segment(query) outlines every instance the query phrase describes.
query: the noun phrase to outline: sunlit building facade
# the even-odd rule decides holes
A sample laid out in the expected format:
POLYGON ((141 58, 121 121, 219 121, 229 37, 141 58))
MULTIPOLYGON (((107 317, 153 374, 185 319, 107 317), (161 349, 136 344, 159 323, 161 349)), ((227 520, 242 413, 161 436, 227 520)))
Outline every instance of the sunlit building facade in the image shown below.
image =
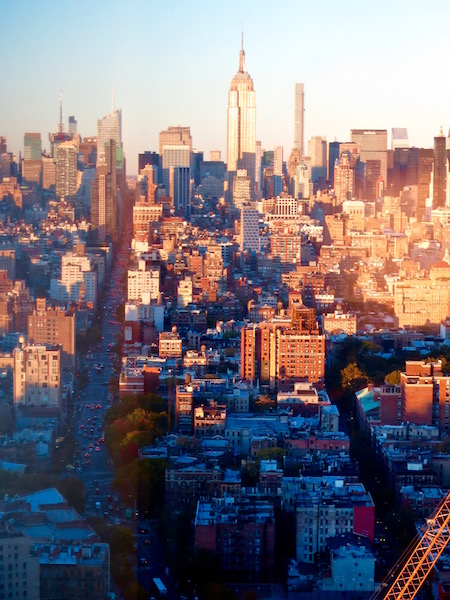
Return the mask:
POLYGON ((253 172, 249 173, 254 181, 254 163, 256 148, 256 118, 255 95, 252 79, 245 69, 245 52, 241 44, 239 64, 239 69, 231 82, 228 99, 228 126, 227 149, 227 167, 229 172, 235 172, 239 168, 246 168, 249 172, 253 162, 253 172))

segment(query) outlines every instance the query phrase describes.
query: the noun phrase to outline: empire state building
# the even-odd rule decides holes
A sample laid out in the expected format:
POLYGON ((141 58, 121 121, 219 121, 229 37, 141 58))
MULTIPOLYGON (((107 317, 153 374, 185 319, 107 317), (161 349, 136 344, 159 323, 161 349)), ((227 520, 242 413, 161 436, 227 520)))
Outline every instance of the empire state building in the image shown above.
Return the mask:
POLYGON ((256 125, 255 93, 252 79, 245 69, 245 55, 242 38, 239 60, 239 69, 231 81, 228 99, 228 117, 227 164, 228 172, 235 172, 239 169, 246 169, 254 182, 255 172, 256 125))

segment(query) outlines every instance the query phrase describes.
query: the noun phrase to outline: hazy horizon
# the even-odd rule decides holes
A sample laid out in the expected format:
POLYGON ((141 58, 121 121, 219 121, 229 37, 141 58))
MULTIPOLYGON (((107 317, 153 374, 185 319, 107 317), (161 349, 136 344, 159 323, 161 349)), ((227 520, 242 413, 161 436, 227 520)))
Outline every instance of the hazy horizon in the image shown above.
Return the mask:
POLYGON ((267 150, 282 144, 286 160, 292 148, 294 131, 294 83, 305 83, 305 150, 310 135, 323 135, 329 140, 349 141, 351 128, 389 129, 402 126, 408 129, 410 145, 430 147, 441 126, 446 136, 450 122, 446 117, 450 103, 450 86, 445 84, 446 26, 450 6, 443 2, 431 2, 425 7, 417 2, 378 3, 376 7, 351 1, 343 5, 328 1, 316 4, 281 1, 275 11, 272 3, 250 1, 242 5, 234 0, 223 6, 199 0, 188 6, 178 0, 167 5, 139 0, 93 4, 83 0, 75 4, 47 0, 39 3, 5 0, 2 7, 5 25, 3 78, 0 93, 0 135, 7 136, 9 152, 22 153, 24 132, 41 132, 44 148, 49 149, 48 133, 56 130, 59 119, 59 91, 63 91, 63 121, 66 129, 70 114, 78 120, 78 132, 83 137, 97 134, 97 120, 111 111, 111 92, 114 85, 115 107, 123 110, 123 141, 129 175, 137 173, 137 153, 158 149, 158 132, 172 125, 190 126, 194 147, 206 153, 217 148, 226 160, 227 95, 230 81, 237 69, 242 24, 247 68, 256 86, 257 138, 267 150))

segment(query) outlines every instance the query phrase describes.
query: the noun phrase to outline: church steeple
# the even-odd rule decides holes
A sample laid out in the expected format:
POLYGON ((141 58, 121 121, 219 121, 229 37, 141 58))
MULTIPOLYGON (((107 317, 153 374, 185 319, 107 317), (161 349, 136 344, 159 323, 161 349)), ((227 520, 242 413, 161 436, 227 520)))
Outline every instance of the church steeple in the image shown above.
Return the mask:
POLYGON ((245 54, 243 46, 243 30, 241 33, 241 45, 239 61, 239 72, 241 72, 241 73, 245 72, 245 54))

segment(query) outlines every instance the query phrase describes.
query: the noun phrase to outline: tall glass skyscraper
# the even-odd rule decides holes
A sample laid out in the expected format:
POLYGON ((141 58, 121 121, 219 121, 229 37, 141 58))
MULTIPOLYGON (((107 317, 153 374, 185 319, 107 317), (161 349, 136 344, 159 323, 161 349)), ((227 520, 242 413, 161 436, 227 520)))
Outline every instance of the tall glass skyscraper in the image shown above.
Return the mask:
POLYGON ((228 99, 228 112, 227 167, 229 172, 235 172, 242 167, 246 169, 254 182, 255 176, 256 127, 255 93, 252 79, 245 69, 245 55, 242 38, 239 62, 239 70, 231 81, 228 99))
POLYGON ((121 109, 113 110, 113 111, 101 119, 98 119, 97 150, 97 164, 101 163, 105 160, 106 144, 108 144, 111 139, 115 141, 116 145, 117 161, 117 167, 122 167, 123 159, 122 136, 122 113, 121 109))

